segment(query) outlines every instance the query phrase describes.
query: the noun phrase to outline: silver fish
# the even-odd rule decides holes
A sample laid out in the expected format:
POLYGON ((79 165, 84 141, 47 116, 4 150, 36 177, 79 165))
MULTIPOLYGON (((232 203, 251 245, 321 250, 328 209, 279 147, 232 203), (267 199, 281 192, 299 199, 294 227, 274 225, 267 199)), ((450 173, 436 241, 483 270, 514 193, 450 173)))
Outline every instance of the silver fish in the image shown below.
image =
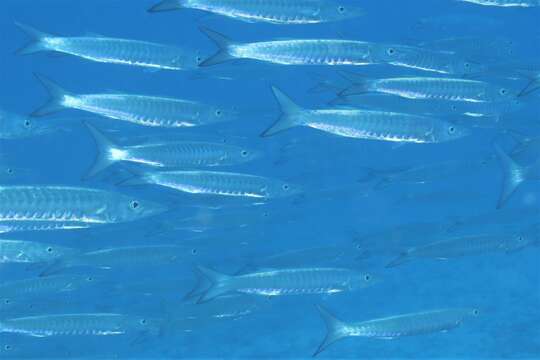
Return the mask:
POLYGON ((347 323, 337 319, 324 308, 320 306, 318 308, 327 328, 327 335, 313 356, 317 355, 326 349, 332 344, 341 339, 348 337, 361 337, 385 339, 392 339, 401 337, 427 334, 447 331, 459 327, 466 318, 479 316, 479 311, 476 309, 444 309, 412 313, 360 322, 351 323, 347 323))
POLYGON ((117 162, 125 162, 161 168, 189 168, 222 166, 239 164, 250 161, 259 156, 257 152, 249 149, 227 144, 191 141, 163 142, 144 143, 139 145, 121 146, 116 144, 108 138, 100 131, 88 123, 85 123, 93 136, 98 149, 98 153, 95 161, 87 176, 92 176, 117 162))
POLYGON ((101 283, 102 279, 93 275, 78 275, 71 274, 67 275, 58 275, 46 277, 41 277, 19 280, 0 283, 0 300, 4 302, 15 299, 28 299, 34 297, 40 297, 49 294, 55 294, 74 291, 78 290, 87 286, 90 286, 101 283))
POLYGON ((155 171, 143 173, 141 176, 136 176, 121 183, 123 185, 135 185, 154 184, 193 194, 204 194, 224 196, 263 199, 291 196, 301 192, 301 190, 298 186, 278 180, 252 175, 228 172, 204 171, 155 171))
POLYGON ((63 37, 47 34, 25 25, 16 22, 16 25, 32 39, 30 43, 19 50, 18 54, 24 55, 49 51, 72 55, 95 62, 136 66, 159 70, 181 70, 196 69, 202 57, 194 51, 171 46, 142 41, 96 36, 63 37))
POLYGON ((361 289, 376 283, 376 279, 370 274, 357 272, 353 270, 337 268, 306 268, 271 270, 233 276, 225 275, 203 267, 197 267, 201 274, 211 282, 211 287, 201 291, 200 284, 187 296, 200 295, 198 303, 206 302, 220 296, 232 293, 238 293, 268 296, 319 294, 328 294, 361 289))
POLYGON ((8 240, 0 239, 0 263, 36 263, 53 261, 61 257, 71 255, 77 252, 75 249, 49 244, 40 243, 31 241, 13 240, 8 240))
POLYGON ((455 0, 458 1, 472 3, 474 4, 487 6, 504 7, 535 7, 540 6, 540 0, 455 0))
POLYGON ((0 221, 0 234, 22 232, 44 231, 67 230, 72 230, 85 229, 91 227, 92 223, 81 221, 80 222, 74 221, 46 221, 24 220, 25 221, 14 220, 0 221))
POLYGON ((339 3, 327 0, 297 0, 293 1, 283 0, 260 0, 258 1, 248 0, 164 0, 155 5, 148 10, 150 12, 156 12, 186 9, 194 9, 206 11, 246 22, 263 22, 282 25, 293 24, 312 24, 343 20, 360 16, 362 12, 358 7, 339 3))
POLYGON ((530 229, 503 234, 485 234, 461 236, 456 237, 452 236, 448 238, 417 247, 410 248, 388 264, 387 267, 394 267, 418 258, 439 259, 444 260, 452 258, 482 254, 492 252, 511 252, 519 250, 538 242, 538 227, 537 225, 530 229))
POLYGON ((153 265, 170 264, 196 255, 190 247, 171 245, 150 245, 146 246, 138 246, 111 248, 88 252, 75 254, 71 256, 66 256, 59 258, 41 273, 42 276, 46 276, 66 268, 77 267, 94 267, 108 270, 117 267, 132 267, 153 265))
POLYGON ((409 114, 379 111, 348 109, 338 109, 334 108, 326 109, 306 110, 297 105, 277 88, 272 87, 274 94, 281 107, 282 116, 276 123, 262 134, 263 138, 293 127, 302 126, 313 128, 340 136, 353 138, 397 142, 426 143, 440 143, 459 139, 470 133, 467 129, 439 119, 409 114))
POLYGON ((47 103, 32 113, 32 116, 44 116, 65 109, 76 109, 88 112, 108 118, 151 127, 175 128, 182 127, 193 127, 237 119, 237 114, 234 110, 221 108, 193 101, 161 97, 124 94, 90 94, 78 95, 66 91, 50 80, 40 75, 36 75, 39 80, 48 91, 51 97, 47 103))
POLYGON ((71 314, 49 315, 33 316, 0 320, 0 333, 11 333, 37 337, 62 336, 110 336, 148 332, 156 334, 159 329, 156 322, 146 318, 112 313, 86 313, 82 314, 71 314))
POLYGON ((4 111, 0 109, 0 140, 14 140, 38 136, 54 132, 56 130, 51 126, 37 122, 27 117, 4 111))
POLYGON ((9 227, 20 222, 29 226, 33 223, 41 230, 46 230, 39 227, 44 224, 51 229, 56 229, 50 225, 57 223, 61 229, 72 224, 75 228, 97 225, 127 222, 136 220, 161 213, 166 210, 164 206, 148 201, 135 199, 126 195, 97 189, 62 186, 0 186, 0 228, 4 231, 14 231, 9 227))
POLYGON ((491 84, 483 81, 452 78, 410 77, 403 77, 399 78, 367 79, 362 80, 357 78, 353 79, 353 85, 342 91, 341 95, 350 95, 368 93, 372 92, 399 96, 405 98, 411 99, 452 101, 465 102, 488 102, 509 101, 517 97, 518 93, 514 93, 508 88, 491 84))

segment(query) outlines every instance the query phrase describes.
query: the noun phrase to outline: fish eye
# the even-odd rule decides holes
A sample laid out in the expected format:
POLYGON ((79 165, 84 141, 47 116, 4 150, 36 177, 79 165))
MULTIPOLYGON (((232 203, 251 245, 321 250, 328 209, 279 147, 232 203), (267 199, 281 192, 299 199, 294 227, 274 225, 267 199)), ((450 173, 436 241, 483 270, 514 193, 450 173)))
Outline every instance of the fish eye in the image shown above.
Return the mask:
POLYGON ((9 351, 12 349, 11 345, 5 345, 4 348, 4 350, 9 351))
POLYGON ((89 276, 91 277, 87 277, 86 280, 90 282, 94 280, 93 277, 89 276))
POLYGON ((367 274, 364 276, 364 280, 368 281, 371 280, 371 275, 367 274))
POLYGON ((197 248, 196 250, 195 248, 191 250, 192 255, 196 255, 197 253, 197 248))
POLYGON ((241 154, 242 156, 243 157, 249 156, 248 155, 248 151, 246 150, 242 150, 241 154))
POLYGON ((338 8, 338 12, 340 13, 344 13, 345 11, 345 7, 343 6, 339 6, 338 8))
POLYGON ((46 250, 47 252, 52 253, 53 252, 53 248, 52 247, 48 247, 46 250))
POLYGON ((283 184, 282 187, 283 190, 288 191, 290 188, 291 187, 287 184, 283 184))
POLYGON ((3 301, 5 305, 9 305, 11 303, 10 299, 4 299, 4 301, 3 301))
POLYGON ((472 313, 473 313, 474 316, 478 316, 479 314, 479 310, 478 309, 474 309, 472 313))
POLYGON ((448 133, 450 134, 454 134, 456 129, 454 128, 456 127, 450 126, 448 129, 448 133))
POLYGON ((28 128, 29 126, 30 128, 31 124, 30 120, 27 119, 26 121, 25 119, 24 126, 28 128))
POLYGON ((199 65, 202 61, 202 57, 201 56, 197 56, 196 60, 199 65))
POLYGON ((218 110, 215 111, 215 115, 219 117, 220 116, 222 115, 222 111, 218 109, 218 110))
POLYGON ((391 48, 387 49, 387 54, 390 55, 394 55, 396 51, 395 50, 394 48, 391 48))
POLYGON ((145 319, 141 319, 140 322, 141 325, 146 325, 147 324, 147 320, 145 319))
POLYGON ((506 95, 508 91, 506 90, 508 89, 503 88, 501 89, 500 90, 500 94, 502 95, 506 95))
POLYGON ((131 201, 130 203, 130 207, 133 209, 137 209, 140 205, 139 202, 134 200, 135 201, 131 201))
POLYGON ((465 62, 464 65, 465 68, 468 69, 470 68, 471 64, 467 62, 465 62))
POLYGON ((6 171, 8 175, 9 173, 9 175, 13 174, 13 169, 12 168, 8 168, 6 171))

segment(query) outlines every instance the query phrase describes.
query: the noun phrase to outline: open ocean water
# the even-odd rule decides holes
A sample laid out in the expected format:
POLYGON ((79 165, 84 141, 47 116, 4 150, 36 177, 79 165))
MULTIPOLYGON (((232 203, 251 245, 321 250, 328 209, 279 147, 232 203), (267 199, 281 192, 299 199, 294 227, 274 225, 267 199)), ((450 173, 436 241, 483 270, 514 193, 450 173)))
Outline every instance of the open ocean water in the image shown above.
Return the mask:
POLYGON ((423 359, 540 359, 539 187, 540 173, 540 61, 540 2, 533 0, 514 1, 384 0, 185 0, 162 2, 161 9, 180 3, 187 8, 161 12, 156 0, 39 0, 2 0, 0 10, 0 359, 296 358, 423 359), (217 58, 218 43, 230 48, 217 58), (262 45, 241 45, 274 40, 262 45))

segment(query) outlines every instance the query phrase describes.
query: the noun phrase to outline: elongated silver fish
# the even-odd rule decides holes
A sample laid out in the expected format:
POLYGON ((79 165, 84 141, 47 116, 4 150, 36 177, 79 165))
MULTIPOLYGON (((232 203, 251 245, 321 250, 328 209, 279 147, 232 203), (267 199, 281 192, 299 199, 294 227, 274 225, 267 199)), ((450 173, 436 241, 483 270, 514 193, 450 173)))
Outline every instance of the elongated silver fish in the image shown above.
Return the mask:
POLYGON ((199 267, 199 272, 211 282, 210 288, 204 290, 200 289, 200 284, 188 296, 200 295, 198 302, 202 303, 223 295, 233 293, 239 293, 268 296, 319 294, 328 294, 361 289, 376 283, 376 279, 370 274, 357 272, 353 270, 337 268, 303 268, 272 270, 232 276, 222 274, 206 268, 199 267))
POLYGON ((264 199, 291 196, 301 192, 301 190, 298 186, 274 179, 259 176, 228 172, 204 171, 156 171, 152 172, 147 172, 127 180, 121 183, 123 185, 133 185, 154 184, 193 194, 205 194, 235 197, 255 198, 264 199))
POLYGON ((535 7, 540 6, 540 0, 455 0, 458 1, 472 3, 474 4, 487 6, 504 7, 535 7))
POLYGON ((222 166, 240 164, 255 159, 259 154, 252 150, 232 145, 206 142, 186 141, 144 143, 139 145, 121 146, 116 144, 108 138, 100 131, 91 125, 86 123, 97 145, 98 153, 95 161, 87 176, 92 176, 117 162, 127 162, 161 168, 190 168, 222 166))
POLYGON ((201 59, 200 55, 195 51, 171 46, 142 41, 96 36, 64 37, 56 36, 44 33, 26 25, 15 22, 15 24, 31 38, 31 42, 19 50, 18 54, 24 55, 47 51, 62 53, 72 55, 95 62, 136 66, 159 70, 181 70, 196 69, 201 59))
POLYGON ((164 206, 148 201, 135 199, 126 195, 97 189, 62 186, 0 186, 0 228, 4 231, 13 231, 10 227, 20 222, 24 225, 29 226, 33 223, 41 230, 47 230, 58 229, 51 225, 57 223, 62 228, 69 228, 70 223, 76 228, 132 221, 160 213, 166 210, 164 206), (40 228, 44 224, 47 228, 40 228))
POLYGON ((420 312, 382 318, 367 321, 351 323, 347 323, 337 319, 325 309, 320 306, 318 308, 327 328, 327 335, 313 356, 317 355, 326 349, 332 344, 341 339, 348 337, 361 337, 385 339, 392 339, 401 337, 427 334, 439 332, 444 332, 459 327, 468 317, 475 317, 479 315, 478 309, 444 309, 420 312))
POLYGON ((482 81, 451 78, 409 77, 403 77, 399 78, 369 79, 362 80, 357 78, 353 79, 353 85, 344 90, 340 95, 352 95, 373 92, 394 95, 410 99, 433 100, 458 101, 463 102, 486 102, 509 101, 517 97, 518 94, 513 92, 509 89, 482 81))
POLYGON ((48 294, 55 294, 74 291, 85 287, 95 285, 102 281, 102 279, 93 275, 81 275, 70 274, 66 275, 57 275, 46 277, 41 277, 5 282, 0 283, 0 301, 16 299, 27 299, 38 296, 42 296, 48 294))
POLYGON ((309 24, 322 23, 347 19, 362 15, 362 11, 356 6, 342 4, 334 1, 324 0, 261 0, 257 1, 249 0, 164 0, 150 8, 148 12, 157 12, 184 9, 194 9, 201 10, 221 15, 238 20, 249 22, 262 22, 285 25, 290 24, 309 24))
POLYGON ((340 136, 354 138, 398 142, 425 143, 439 143, 458 139, 470 134, 467 129, 439 119, 409 114, 392 112, 349 109, 339 109, 335 108, 314 110, 301 108, 277 88, 273 87, 273 91, 282 111, 282 116, 276 123, 262 134, 263 137, 270 136, 290 128, 298 126, 309 127, 340 136))
POLYGON ((154 321, 141 317, 110 313, 82 313, 79 314, 43 315, 0 320, 0 333, 11 333, 37 337, 62 336, 107 336, 122 335, 132 333, 143 333, 147 332, 156 333, 159 329, 154 321))
POLYGON ((60 258, 44 270, 41 274, 43 276, 49 275, 65 268, 86 266, 95 267, 102 269, 112 269, 116 267, 132 267, 154 265, 169 264, 177 261, 184 260, 195 255, 191 247, 171 245, 149 245, 147 246, 138 246, 111 248, 66 256, 60 258))
POLYGON ((37 122, 30 118, 5 111, 0 109, 0 140, 13 140, 26 138, 43 135, 54 132, 56 130, 51 126, 37 122))
POLYGON ((39 243, 39 242, 16 240, 8 240, 0 239, 0 263, 35 263, 52 261, 61 257, 71 255, 77 252, 75 249, 49 244, 39 243))
POLYGON ((51 97, 45 105, 32 113, 34 117, 44 116, 65 109, 76 109, 99 115, 107 118, 129 122, 139 125, 168 128, 191 127, 232 120, 236 118, 236 112, 231 110, 187 100, 140 95, 120 94, 93 94, 77 95, 66 91, 50 80, 40 75, 36 75, 39 80, 48 91, 51 97))
POLYGON ((387 265, 387 267, 394 267, 418 258, 437 259, 444 260, 459 257, 468 256, 500 251, 501 252, 510 252, 520 250, 538 241, 538 227, 536 224, 532 229, 518 231, 507 233, 470 235, 462 236, 451 236, 448 238, 420 246, 411 248, 407 250, 387 265))

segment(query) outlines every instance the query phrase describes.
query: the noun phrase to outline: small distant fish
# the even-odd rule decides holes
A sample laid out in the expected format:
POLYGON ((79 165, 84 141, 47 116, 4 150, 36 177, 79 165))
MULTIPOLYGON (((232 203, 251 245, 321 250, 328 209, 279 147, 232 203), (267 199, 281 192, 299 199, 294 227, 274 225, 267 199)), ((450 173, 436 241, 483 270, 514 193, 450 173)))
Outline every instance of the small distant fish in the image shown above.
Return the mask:
POLYGON ((51 98, 46 104, 31 114, 35 117, 40 117, 66 109, 75 109, 88 112, 108 118, 151 127, 175 128, 182 127, 192 127, 237 119, 237 113, 233 110, 221 108, 192 101, 161 97, 112 93, 108 94, 90 94, 78 95, 66 91, 50 80, 40 75, 36 75, 48 92, 51 98))
POLYGON ((437 259, 444 260, 452 258, 475 255, 498 251, 505 252, 513 252, 524 248, 530 245, 538 242, 538 224, 533 229, 514 232, 503 234, 486 234, 451 237, 424 245, 411 248, 406 251, 387 265, 387 267, 393 267, 420 258, 437 259))
POLYGON ((188 141, 162 142, 149 142, 138 145, 122 146, 115 144, 100 131, 90 124, 85 123, 94 138, 98 149, 98 153, 95 161, 87 176, 93 176, 116 162, 127 162, 161 168, 186 168, 209 167, 240 164, 255 159, 259 154, 252 150, 231 145, 216 143, 188 141))
POLYGON ((82 313, 76 314, 44 315, 24 317, 0 320, 0 333, 9 333, 25 335, 35 337, 64 336, 109 336, 146 333, 155 334, 159 332, 158 324, 154 321, 141 317, 110 313, 82 313))
POLYGON ((528 181, 540 181, 540 158, 533 164, 526 166, 519 165, 502 150, 499 146, 494 146, 502 168, 503 176, 503 180, 502 189, 499 198, 497 209, 505 206, 509 199, 523 182, 528 181))
POLYGON ((58 130, 51 126, 37 122, 30 118, 12 113, 4 111, 0 109, 0 140, 14 140, 28 138, 51 133, 58 130))
POLYGON ((353 270, 336 268, 305 268, 270 270, 233 276, 225 275, 203 267, 198 267, 199 272, 211 282, 210 288, 203 290, 201 295, 200 283, 188 296, 200 295, 198 303, 202 303, 230 293, 239 293, 268 296, 319 294, 329 294, 357 290, 370 286, 377 281, 371 274, 361 273, 353 270))
POLYGON ((73 55, 88 60, 103 63, 119 64, 143 67, 158 70, 183 70, 196 69, 202 58, 196 51, 165 45, 142 41, 96 36, 63 37, 47 34, 25 25, 16 22, 15 24, 28 35, 33 41, 19 50, 18 54, 24 55, 48 51, 73 55))
POLYGON ((320 306, 318 308, 321 315, 326 324, 327 330, 327 335, 313 356, 316 356, 338 340, 348 337, 362 337, 384 339, 393 339, 401 337, 443 332, 459 327, 466 318, 479 316, 479 311, 476 309, 444 309, 413 313, 352 323, 346 323, 337 319, 325 309, 320 306))
POLYGON ((324 0, 297 0, 293 1, 271 0, 261 0, 257 1, 249 0, 164 0, 150 8, 148 12, 157 12, 184 9, 194 9, 206 11, 246 22, 263 22, 282 25, 297 24, 312 24, 343 20, 360 16, 364 13, 356 6, 342 4, 334 1, 324 0))
POLYGON ((516 98, 518 94, 505 87, 494 85, 483 81, 451 78, 411 77, 390 78, 376 79, 361 79, 357 76, 353 81, 353 85, 342 91, 341 95, 350 95, 374 92, 398 96, 410 99, 454 101, 463 102, 489 102, 508 101, 516 98))
POLYGON ((144 200, 138 200, 126 195, 98 189, 62 186, 0 186, 0 232, 8 232, 17 231, 17 227, 21 225, 23 230, 48 230, 78 228, 83 228, 98 225, 128 222, 165 212, 166 208, 159 204, 144 200))
POLYGON ((0 239, 0 263, 37 263, 53 261, 61 257, 77 253, 75 249, 49 244, 39 243, 39 242, 16 240, 8 240, 0 239))
POLYGON ((340 136, 353 138, 397 142, 426 143, 438 143, 455 140, 466 136, 470 133, 467 129, 439 119, 403 113, 392 112, 334 108, 313 110, 301 108, 277 88, 272 87, 274 94, 281 107, 282 116, 276 123, 262 134, 263 137, 270 136, 293 127, 300 126, 309 127, 340 136))
POLYGON ((147 246, 138 246, 111 248, 88 252, 75 254, 71 256, 66 256, 58 258, 40 274, 46 276, 66 268, 77 267, 94 267, 108 270, 117 267, 123 267, 121 268, 154 265, 169 264, 195 256, 191 248, 183 246, 169 245, 149 245, 147 246))
POLYGON ((540 6, 540 0, 455 0, 458 1, 472 3, 474 4, 487 6, 504 7, 536 7, 540 6))
POLYGON ((265 199, 291 196, 301 192, 301 189, 295 185, 282 181, 254 175, 228 172, 204 171, 159 171, 147 172, 122 182, 121 185, 135 185, 154 184, 193 194, 204 194, 235 197, 265 199))

